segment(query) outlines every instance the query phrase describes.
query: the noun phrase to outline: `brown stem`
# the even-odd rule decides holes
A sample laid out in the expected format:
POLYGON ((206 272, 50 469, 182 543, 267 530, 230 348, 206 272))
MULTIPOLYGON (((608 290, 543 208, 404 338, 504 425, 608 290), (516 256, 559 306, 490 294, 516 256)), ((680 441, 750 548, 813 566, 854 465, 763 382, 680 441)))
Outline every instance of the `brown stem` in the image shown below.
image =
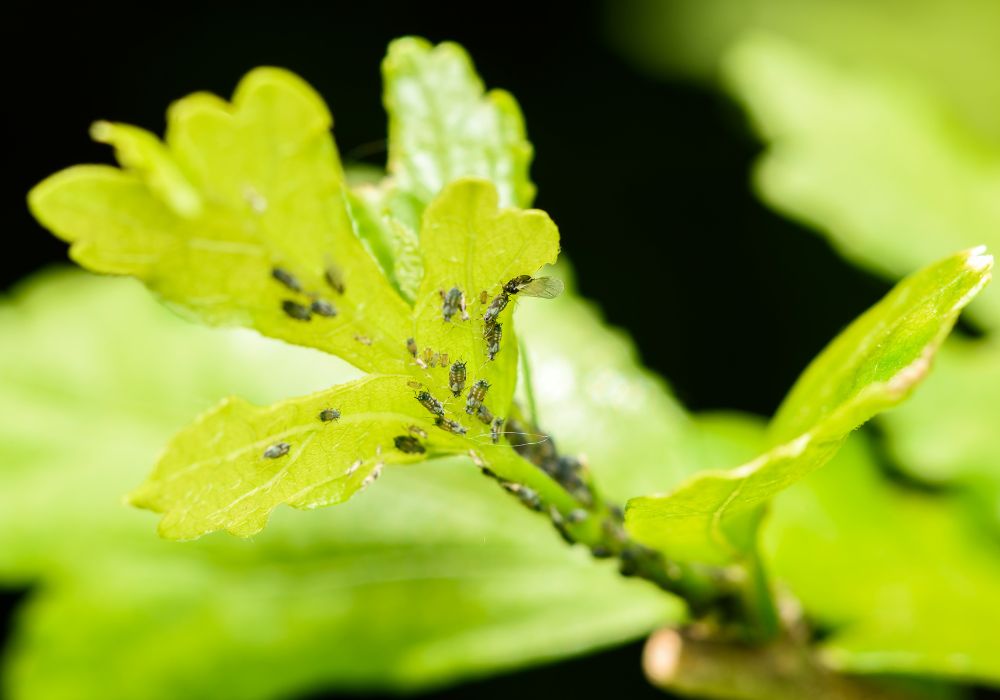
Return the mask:
POLYGON ((650 682, 657 687, 675 694, 716 700, 913 700, 913 694, 887 687, 874 680, 838 674, 821 663, 814 651, 805 644, 787 637, 762 645, 749 645, 698 638, 679 630, 663 629, 653 634, 646 643, 643 655, 643 668, 650 682))

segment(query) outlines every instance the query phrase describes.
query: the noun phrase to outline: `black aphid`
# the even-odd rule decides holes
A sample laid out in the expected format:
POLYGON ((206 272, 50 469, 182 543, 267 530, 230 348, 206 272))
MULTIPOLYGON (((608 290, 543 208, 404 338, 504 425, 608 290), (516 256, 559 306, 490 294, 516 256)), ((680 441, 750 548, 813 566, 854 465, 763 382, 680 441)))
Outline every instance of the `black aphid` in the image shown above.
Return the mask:
POLYGON ((490 428, 491 439, 494 444, 499 442, 502 428, 504 423, 504 419, 498 416, 493 419, 490 428))
POLYGON ((451 365, 449 372, 449 387, 455 397, 459 396, 464 389, 467 377, 466 363, 461 361, 457 361, 451 365))
POLYGON ((453 316, 465 307, 464 295, 459 287, 453 287, 446 292, 442 290, 439 292, 442 300, 442 315, 445 321, 450 322, 453 316))
POLYGON ((456 421, 449 419, 439 415, 435 421, 436 426, 453 434, 462 435, 466 434, 467 430, 465 427, 456 421))
POLYGON ((500 290, 502 291, 492 300, 484 313, 483 320, 486 329, 489 329, 495 323, 497 318, 507 305, 509 301, 508 293, 504 290, 500 290))
POLYGON ((484 400, 490 385, 486 380, 478 380, 471 387, 467 395, 466 413, 471 415, 477 413, 484 400))
POLYGON ((417 394, 415 398, 431 413, 439 416, 444 414, 444 409, 442 404, 427 391, 422 391, 417 394))
POLYGON ((339 409, 327 408, 321 411, 319 415, 319 419, 324 422, 329 422, 339 420, 341 413, 339 409))
POLYGON ((297 292, 302 292, 302 288, 301 284, 297 278, 285 269, 278 267, 274 267, 272 270, 272 277, 279 282, 292 291, 297 292))
POLYGON ((488 360, 494 360, 500 349, 500 345, 502 336, 502 324, 496 323, 484 329, 486 330, 485 336, 487 347, 488 360))
POLYGON ((485 404, 479 405, 479 407, 476 415, 480 421, 487 425, 490 425, 493 419, 493 416, 491 412, 485 404))
POLYGON ((312 316, 310 309, 292 300, 284 300, 281 306, 284 312, 290 317, 296 320, 305 321, 310 321, 312 316))
POLYGON ((396 448, 402 452, 410 454, 421 454, 426 452, 425 448, 415 437, 408 435, 402 435, 394 437, 394 444, 396 448))
POLYGON ((274 459, 287 455, 290 449, 290 444, 286 442, 279 442, 269 447, 264 451, 263 456, 269 459, 274 459))
POLYGON ((310 308, 312 312, 318 315, 326 317, 335 317, 338 313, 336 308, 328 301, 321 299, 316 299, 311 302, 310 308))

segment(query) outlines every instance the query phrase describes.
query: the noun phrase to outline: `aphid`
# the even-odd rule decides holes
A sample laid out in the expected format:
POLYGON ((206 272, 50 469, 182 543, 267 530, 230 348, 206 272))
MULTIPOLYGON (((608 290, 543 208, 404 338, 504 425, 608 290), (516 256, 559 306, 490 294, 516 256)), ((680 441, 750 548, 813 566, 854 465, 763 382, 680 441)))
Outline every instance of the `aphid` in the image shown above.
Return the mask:
POLYGON ((425 439, 428 437, 426 431, 416 425, 409 425, 406 430, 411 434, 417 437, 425 439))
POLYGON ((394 444, 396 448, 402 452, 410 454, 421 454, 426 452, 425 448, 415 437, 408 435, 402 435, 394 437, 394 444))
POLYGON ((467 395, 466 413, 471 415, 476 413, 482 404, 490 385, 486 380, 479 380, 472 385, 467 395))
POLYGON ((566 519, 567 523, 579 523, 586 519, 588 515, 587 511, 582 509, 576 509, 567 514, 566 519))
POLYGON ((362 460, 358 459, 350 465, 345 473, 345 476, 351 476, 360 468, 362 464, 362 460))
POLYGON ((528 275, 520 275, 508 281, 504 286, 504 291, 512 295, 521 293, 526 296, 550 299, 560 295, 564 289, 564 284, 560 279, 547 277, 534 278, 528 275))
POLYGON ((489 300, 489 294, 487 290, 482 290, 479 295, 480 304, 486 304, 489 300))
POLYGON ((459 305, 461 313, 461 317, 463 321, 468 321, 470 317, 467 311, 467 307, 465 295, 463 294, 460 299, 460 303, 459 305))
POLYGON ((331 288, 339 294, 344 294, 345 290, 344 277, 342 271, 336 265, 328 265, 324 275, 326 281, 331 288))
POLYGON ((458 397, 464 389, 467 376, 466 363, 461 361, 457 361, 450 366, 449 375, 449 387, 452 392, 453 396, 458 397))
POLYGON ((485 404, 479 406, 477 413, 478 419, 485 424, 490 425, 493 419, 493 416, 491 412, 485 404))
POLYGON ((302 292, 302 288, 301 284, 297 278, 289 272, 282 268, 278 267, 274 267, 272 270, 272 277, 279 282, 292 291, 297 292, 302 292))
POLYGON ((414 338, 411 337, 406 339, 406 346, 407 350, 413 357, 417 357, 418 348, 414 338))
POLYGON ((426 391, 422 391, 414 397, 431 413, 443 417, 444 411, 443 405, 428 392, 426 391))
POLYGON ((312 312, 318 315, 326 317, 335 317, 338 313, 336 308, 330 303, 322 299, 316 299, 311 302, 310 308, 312 312))
POLYGON ((499 442, 501 431, 504 421, 502 417, 497 416, 493 420, 490 427, 490 433, 492 442, 495 444, 499 442))
POLYGON ((496 323, 487 328, 487 332, 485 337, 487 346, 487 354, 489 360, 494 360, 499 351, 502 334, 502 324, 496 323))
POLYGON ((381 473, 382 465, 378 463, 370 474, 364 478, 358 490, 364 490, 372 483, 378 479, 381 473))
POLYGON ((448 365, 449 357, 448 353, 441 353, 438 360, 440 367, 444 367, 448 365))
POLYGON ((290 449, 290 444, 286 442, 279 442, 269 447, 264 451, 263 456, 269 459, 274 459, 287 455, 290 449))
POLYGON ((436 426, 448 432, 459 435, 464 435, 468 431, 465 427, 456 421, 448 419, 443 416, 438 416, 435 421, 436 426))
POLYGON ((483 320, 485 327, 484 332, 488 332, 489 328, 495 323, 497 318, 507 305, 509 301, 509 295, 505 290, 501 290, 501 292, 492 300, 484 313, 483 320))
POLYGON ((319 419, 324 422, 329 422, 339 420, 341 413, 339 409, 326 408, 321 411, 319 415, 319 419))
POLYGON ((418 390, 422 389, 423 385, 423 384, 414 380, 412 380, 407 382, 407 385, 411 388, 418 390))
POLYGON ((296 320, 305 321, 310 321, 312 316, 310 310, 306 307, 292 300, 284 300, 281 305, 284 312, 290 317, 296 320))
POLYGON ((354 336, 354 340, 366 346, 370 346, 373 344, 373 340, 367 336, 357 334, 354 336))
POLYGON ((442 301, 442 316, 446 322, 450 322, 453 316, 461 309, 465 317, 464 309, 465 305, 464 296, 460 288, 456 286, 447 291, 441 290, 439 291, 442 301))
POLYGON ((422 357, 423 362, 428 366, 433 367, 435 366, 434 361, 435 356, 433 350, 429 347, 424 349, 422 357))

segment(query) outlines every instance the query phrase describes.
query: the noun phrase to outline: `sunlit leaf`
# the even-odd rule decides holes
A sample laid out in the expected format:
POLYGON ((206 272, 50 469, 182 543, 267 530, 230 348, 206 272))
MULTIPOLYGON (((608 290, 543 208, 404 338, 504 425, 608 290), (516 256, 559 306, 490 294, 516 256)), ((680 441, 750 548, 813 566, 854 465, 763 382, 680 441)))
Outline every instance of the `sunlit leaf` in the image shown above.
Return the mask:
POLYGON ((244 324, 272 336, 339 355, 365 371, 398 371, 398 342, 406 333, 408 310, 352 230, 344 199, 343 176, 330 132, 331 118, 321 99, 297 77, 277 69, 262 68, 249 73, 239 85, 231 105, 209 94, 194 94, 175 103, 169 111, 166 147, 147 133, 133 127, 101 123, 94 128, 94 136, 115 146, 124 171, 106 166, 76 166, 48 178, 31 192, 32 213, 47 227, 72 244, 71 255, 79 263, 98 272, 135 275, 170 302, 191 310, 206 322, 244 324), (370 344, 358 343, 357 337, 369 338, 370 344))
POLYGON ((839 335, 809 366, 785 400, 770 429, 773 449, 733 470, 701 472, 668 494, 630 499, 626 514, 628 528, 637 538, 681 558, 721 563, 745 551, 752 539, 748 534, 757 509, 778 493, 825 463, 838 449, 850 432, 879 412, 903 401, 929 371, 932 358, 964 307, 989 280, 993 259, 978 249, 956 254, 911 275, 839 335))
POLYGON ((881 475, 864 438, 853 437, 827 468, 813 474, 776 498, 762 535, 771 571, 796 595, 811 618, 826 632, 820 644, 829 663, 854 672, 923 674, 1000 684, 1000 658, 996 653, 996 631, 1000 626, 1000 607, 990 603, 1000 598, 1000 555, 994 533, 985 531, 953 495, 921 493, 894 485, 881 475))
POLYGON ((527 175, 533 149, 526 137, 520 109, 511 94, 498 90, 486 91, 467 53, 459 45, 447 42, 434 46, 420 38, 405 38, 393 41, 383 63, 384 101, 389 117, 389 172, 395 179, 395 187, 424 206, 448 183, 461 177, 474 176, 490 180, 496 185, 501 206, 529 207, 536 189, 527 175))
MULTIPOLYGON (((766 202, 822 231, 850 258, 891 277, 900 276, 925 261, 962 247, 984 243, 994 250, 1000 245, 1000 150, 974 138, 929 97, 910 85, 828 64, 793 45, 770 38, 756 38, 739 43, 727 62, 732 87, 743 101, 770 147, 756 168, 756 182, 766 202)), ((990 289, 970 311, 983 324, 1000 327, 1000 292, 990 289)))
MULTIPOLYGON (((550 526, 464 462, 441 460, 413 469, 387 469, 376 487, 337 508, 298 513, 277 509, 268 528, 250 541, 217 535, 179 546, 150 536, 150 517, 124 505, 120 497, 141 478, 173 432, 224 396, 236 393, 261 403, 311 391, 357 375, 342 363, 315 351, 278 344, 242 330, 218 331, 185 324, 160 308, 133 282, 62 273, 38 280, 0 307, 0 332, 20 342, 0 345, 0 402, 6 419, 0 423, 0 583, 40 583, 18 615, 2 673, 4 698, 85 700, 279 698, 324 688, 416 689, 571 655, 638 637, 659 625, 680 620, 681 605, 645 583, 621 579, 610 564, 595 563, 584 550, 568 548, 550 526)), ((633 448, 624 440, 619 460, 610 452, 608 465, 626 462, 633 448)), ((543 328, 546 302, 531 311, 543 328)), ((596 322, 589 327, 598 346, 604 331, 596 322)), ((585 430, 576 444, 587 449, 585 430)))

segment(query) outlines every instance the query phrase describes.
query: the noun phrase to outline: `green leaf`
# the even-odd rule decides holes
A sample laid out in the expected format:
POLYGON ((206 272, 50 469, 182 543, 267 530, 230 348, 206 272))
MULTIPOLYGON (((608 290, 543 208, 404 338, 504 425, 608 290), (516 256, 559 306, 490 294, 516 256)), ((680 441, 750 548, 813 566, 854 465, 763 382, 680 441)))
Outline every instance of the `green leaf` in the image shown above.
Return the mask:
MULTIPOLYGON (((763 198, 775 208, 824 232, 848 258, 895 279, 928 260, 968 245, 985 244, 995 250, 1000 244, 1000 150, 976 139, 927 94, 905 82, 830 65, 791 44, 763 36, 740 42, 727 59, 729 81, 770 146, 756 168, 755 181, 763 198)), ((992 327, 1000 326, 1000 294, 993 290, 970 310, 978 321, 992 327)))
POLYGON ((232 534, 247 536, 262 530, 273 508, 283 503, 298 508, 313 508, 342 502, 377 478, 385 464, 405 464, 426 459, 428 453, 461 451, 463 444, 457 437, 435 427, 432 415, 414 400, 405 376, 371 376, 305 397, 290 399, 262 409, 237 398, 230 398, 176 435, 148 481, 129 497, 132 504, 166 514, 158 527, 161 535, 171 539, 188 539, 223 528, 232 534), (423 432, 421 438, 412 426, 423 432))
POLYGON ((1000 597, 1000 560, 994 534, 982 528, 957 499, 948 494, 928 494, 899 487, 881 475, 866 441, 860 435, 851 439, 827 469, 818 471, 777 497, 762 535, 769 568, 795 595, 811 618, 826 632, 820 644, 829 664, 852 672, 919 674, 1000 685, 1000 661, 996 653, 996 631, 1000 626, 1000 608, 993 603, 1000 597))
POLYGON ((396 188, 426 206, 446 184, 462 177, 473 176, 490 180, 497 186, 501 207, 529 207, 536 189, 527 175, 533 149, 526 137, 522 115, 516 101, 509 93, 497 89, 486 92, 467 53, 459 45, 447 42, 434 46, 422 39, 411 37, 392 41, 382 67, 384 86, 384 103, 389 116, 389 156, 388 169, 396 188))
MULTIPOLYGON (((559 231, 546 213, 536 210, 498 209, 498 196, 494 187, 486 181, 463 179, 449 185, 426 210, 421 233, 424 275, 415 306, 415 337, 419 349, 429 347, 436 352, 447 352, 450 360, 466 362, 469 386, 482 379, 491 384, 485 403, 496 416, 507 416, 517 373, 518 344, 512 319, 520 297, 513 295, 495 320, 503 328, 500 349, 493 360, 489 359, 484 332, 483 315, 494 298, 503 293, 503 285, 514 277, 535 274, 544 265, 554 263, 559 251, 559 231), (443 320, 441 295, 456 287, 464 294, 467 320, 459 312, 449 321, 443 320), (483 302, 480 295, 485 292, 487 301, 483 302)), ((447 395, 447 372, 442 371, 434 386, 447 395)), ((465 399, 464 394, 454 400, 461 404, 465 399)))
POLYGON ((976 249, 956 254, 911 275, 837 337, 809 366, 783 403, 770 429, 773 448, 758 458, 730 471, 703 471, 668 494, 630 499, 625 518, 630 531, 640 540, 665 550, 677 558, 722 563, 747 552, 753 540, 749 532, 760 508, 776 494, 827 462, 851 432, 879 412, 902 402, 929 371, 932 358, 957 319, 959 312, 989 280, 993 259, 976 249))
POLYGON ((363 370, 398 372, 400 339, 406 337, 408 310, 352 230, 344 198, 343 174, 329 129, 332 120, 321 99, 297 77, 279 69, 263 68, 250 72, 238 86, 231 105, 209 94, 194 94, 175 103, 169 111, 166 147, 149 134, 133 127, 101 123, 94 128, 94 136, 115 146, 124 171, 105 166, 76 166, 48 178, 30 193, 32 213, 49 229, 72 244, 71 255, 79 264, 99 272, 135 275, 168 301, 190 310, 209 323, 233 323, 253 327, 267 335, 339 355, 363 370), (325 279, 332 268, 342 278, 343 294, 325 279), (275 279, 276 268, 290 274, 295 281, 275 279), (304 311, 315 301, 327 313, 304 311), (296 318, 284 309, 288 303, 298 310, 296 318))
MULTIPOLYGON (((639 637, 656 627, 681 620, 681 604, 642 582, 622 579, 609 564, 594 563, 586 552, 566 547, 551 528, 467 464, 442 459, 415 469, 387 469, 377 487, 337 508, 298 513, 279 508, 266 530, 251 540, 214 536, 180 546, 149 536, 149 518, 121 503, 121 495, 140 479, 172 432, 224 396, 236 393, 262 403, 314 390, 357 374, 341 362, 317 352, 276 343, 242 330, 216 331, 182 323, 151 300, 135 283, 62 272, 38 279, 0 305, 0 332, 19 341, 0 345, 0 403, 5 419, 0 424, 0 583, 39 582, 18 614, 1 675, 4 696, 13 699, 110 700, 238 697, 259 700, 311 693, 323 688, 412 690, 572 655, 639 637)), ((554 306, 539 302, 531 311, 544 328, 544 309, 554 306)), ((634 448, 622 441, 622 453, 609 464, 624 463, 634 448)), ((592 340, 601 345, 601 326, 594 323, 592 340)), ((562 347, 564 362, 577 353, 562 347)))
POLYGON ((919 394, 904 406, 885 415, 880 422, 888 437, 888 445, 901 470, 930 485, 961 487, 966 495, 978 501, 995 526, 1000 527, 1000 444, 996 434, 1000 419, 1000 344, 994 340, 971 342, 954 338, 945 344, 936 363, 935 371, 919 394))

